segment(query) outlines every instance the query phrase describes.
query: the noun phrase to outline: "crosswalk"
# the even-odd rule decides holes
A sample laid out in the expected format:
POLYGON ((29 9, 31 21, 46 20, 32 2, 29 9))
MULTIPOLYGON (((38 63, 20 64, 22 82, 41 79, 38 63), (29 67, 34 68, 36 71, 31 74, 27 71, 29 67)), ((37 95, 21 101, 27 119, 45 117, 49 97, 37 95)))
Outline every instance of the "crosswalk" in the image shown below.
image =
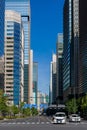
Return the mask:
POLYGON ((40 124, 51 124, 51 122, 4 122, 0 123, 0 125, 13 125, 18 124, 16 125, 25 124, 34 124, 32 125, 37 124, 37 125, 40 124))
MULTIPOLYGON (((0 126, 3 125, 27 125, 25 124, 30 125, 34 125, 35 124, 36 125, 43 124, 41 125, 48 124, 46 125, 53 124, 53 122, 49 121, 47 122, 0 122, 0 126)), ((87 125, 87 122, 74 123, 66 122, 65 126, 66 125, 85 125, 83 124, 87 125)))

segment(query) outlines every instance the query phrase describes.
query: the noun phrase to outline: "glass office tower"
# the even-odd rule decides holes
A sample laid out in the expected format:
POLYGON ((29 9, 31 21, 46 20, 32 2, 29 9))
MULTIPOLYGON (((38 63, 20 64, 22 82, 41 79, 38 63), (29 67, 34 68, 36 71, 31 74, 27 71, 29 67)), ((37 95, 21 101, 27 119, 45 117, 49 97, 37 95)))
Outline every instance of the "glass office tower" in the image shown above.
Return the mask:
POLYGON ((1 58, 4 54, 4 19, 5 5, 5 0, 0 0, 0 56, 1 58))
MULTIPOLYGON (((22 18, 23 27, 24 31, 24 92, 26 87, 26 89, 29 89, 29 79, 27 76, 29 76, 28 72, 29 72, 29 57, 30 43, 30 0, 6 0, 6 9, 9 10, 7 9, 11 10, 15 10, 15 11, 20 13, 22 18), (27 72, 26 70, 26 66, 28 66, 27 70, 28 70, 27 72)), ((28 90, 26 94, 28 95, 28 91, 30 90, 28 90)))
POLYGON ((79 16, 79 0, 65 0, 64 7, 63 23, 64 23, 63 29, 64 31, 63 30, 64 36, 64 44, 63 61, 63 82, 64 98, 66 100, 68 98, 75 96, 78 96, 79 88, 78 83, 79 85, 78 81, 79 69, 79 18, 78 20, 79 16))
POLYGON ((0 88, 4 90, 4 21, 5 7, 5 0, 0 0, 0 88))
POLYGON ((56 51, 57 59, 57 68, 56 66, 57 70, 57 92, 56 90, 57 103, 63 103, 63 34, 62 33, 58 33, 57 40, 57 46, 56 44, 57 51, 56 49, 57 53, 56 51))
POLYGON ((87 93, 87 13, 86 15, 87 9, 87 0, 82 0, 84 1, 80 0, 79 1, 79 91, 80 95, 83 95, 87 93))
POLYGON ((4 83, 5 81, 4 87, 5 85, 5 94, 8 95, 8 101, 9 105, 19 105, 19 104, 21 100, 21 96, 23 84, 21 78, 23 77, 22 73, 23 65, 22 59, 23 61, 23 36, 22 34, 23 32, 21 20, 21 16, 20 14, 15 12, 16 11, 6 10, 5 13, 5 79, 4 83))
POLYGON ((72 38, 72 29, 73 31, 72 22, 72 1, 70 0, 65 0, 64 7, 63 22, 64 26, 63 26, 64 28, 63 29, 64 43, 63 59, 63 87, 64 95, 64 99, 67 98, 69 93, 71 94, 71 44, 72 40, 71 42, 72 38))
POLYGON ((37 96, 38 84, 38 64, 39 63, 35 62, 33 64, 33 94, 34 100, 33 98, 34 104, 37 104, 37 96))

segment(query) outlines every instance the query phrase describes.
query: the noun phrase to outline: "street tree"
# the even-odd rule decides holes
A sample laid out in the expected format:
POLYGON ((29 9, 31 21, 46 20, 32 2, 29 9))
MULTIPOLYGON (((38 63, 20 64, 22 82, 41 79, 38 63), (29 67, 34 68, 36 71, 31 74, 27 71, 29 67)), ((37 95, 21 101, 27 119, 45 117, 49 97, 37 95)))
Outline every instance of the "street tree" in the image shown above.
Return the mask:
POLYGON ((68 114, 75 113, 77 112, 78 108, 77 104, 76 99, 73 98, 73 99, 68 100, 66 103, 66 109, 68 110, 68 114))
POLYGON ((3 117, 4 116, 7 114, 8 110, 7 102, 7 98, 4 94, 3 90, 1 88, 0 91, 0 111, 3 117))

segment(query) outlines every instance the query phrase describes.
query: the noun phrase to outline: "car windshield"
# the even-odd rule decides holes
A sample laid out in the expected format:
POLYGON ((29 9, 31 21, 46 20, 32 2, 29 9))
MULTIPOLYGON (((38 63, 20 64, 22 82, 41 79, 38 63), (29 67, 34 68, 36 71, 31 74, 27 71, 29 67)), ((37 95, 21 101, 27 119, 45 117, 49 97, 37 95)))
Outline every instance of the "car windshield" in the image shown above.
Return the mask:
POLYGON ((65 114, 55 114, 56 117, 65 117, 65 114))
POLYGON ((72 117, 78 117, 78 115, 72 115, 72 117))

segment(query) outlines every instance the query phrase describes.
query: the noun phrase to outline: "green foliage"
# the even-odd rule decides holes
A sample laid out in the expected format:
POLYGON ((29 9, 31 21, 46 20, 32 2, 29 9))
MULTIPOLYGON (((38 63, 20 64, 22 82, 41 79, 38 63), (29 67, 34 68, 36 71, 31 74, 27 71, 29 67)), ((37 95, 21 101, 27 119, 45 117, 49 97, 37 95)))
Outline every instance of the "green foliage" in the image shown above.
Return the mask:
POLYGON ((31 109, 32 115, 37 115, 38 113, 37 108, 36 110, 33 106, 31 109))
POLYGON ((69 114, 74 113, 76 113, 78 109, 78 108, 77 104, 76 99, 72 99, 66 102, 66 109, 67 109, 69 114))
POLYGON ((24 109, 23 110, 24 102, 21 102, 19 108, 20 113, 22 113, 23 115, 24 109))
POLYGON ((3 91, 3 90, 0 89, 0 111, 3 116, 5 116, 6 115, 8 111, 8 107, 6 103, 7 101, 6 95, 5 97, 3 91))
POLYGON ((17 106, 13 105, 11 108, 11 110, 15 117, 15 114, 18 114, 19 112, 19 108, 17 106))
POLYGON ((80 99, 80 109, 81 113, 84 118, 87 118, 87 93, 86 95, 78 99, 79 101, 80 99))
POLYGON ((23 109, 23 114, 26 116, 30 116, 31 114, 31 109, 29 108, 25 108, 27 109, 23 109))
POLYGON ((22 109, 25 103, 23 102, 21 102, 20 105, 20 109, 22 109))
POLYGON ((87 94, 83 96, 78 98, 79 99, 72 99, 67 101, 66 103, 66 107, 68 111, 69 114, 73 113, 80 112, 80 115, 86 119, 87 119, 87 94))

